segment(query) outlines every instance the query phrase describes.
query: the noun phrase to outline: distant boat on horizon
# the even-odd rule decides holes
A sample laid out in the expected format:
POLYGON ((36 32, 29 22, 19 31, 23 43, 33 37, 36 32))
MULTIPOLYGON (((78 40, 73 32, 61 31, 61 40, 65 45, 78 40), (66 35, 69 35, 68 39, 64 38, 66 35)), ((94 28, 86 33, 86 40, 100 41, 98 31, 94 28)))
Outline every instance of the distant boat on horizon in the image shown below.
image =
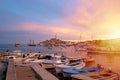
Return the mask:
POLYGON ((34 39, 32 42, 30 39, 30 44, 29 42, 28 46, 36 46, 35 42, 34 44, 34 39))
POLYGON ((15 44, 15 47, 19 47, 20 45, 19 41, 18 43, 17 41, 15 44))

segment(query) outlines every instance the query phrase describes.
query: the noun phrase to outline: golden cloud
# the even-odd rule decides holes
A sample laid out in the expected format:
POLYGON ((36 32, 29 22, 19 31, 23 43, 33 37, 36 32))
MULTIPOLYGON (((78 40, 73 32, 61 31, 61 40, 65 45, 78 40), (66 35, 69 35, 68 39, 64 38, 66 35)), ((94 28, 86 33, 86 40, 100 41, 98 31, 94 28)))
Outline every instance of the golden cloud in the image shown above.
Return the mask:
POLYGON ((57 34, 60 36, 63 36, 69 38, 78 39, 78 38, 80 35, 80 30, 74 29, 67 26, 62 27, 64 26, 56 26, 52 25, 54 26, 50 25, 44 25, 32 23, 27 22, 29 23, 24 23, 20 25, 21 29, 26 31, 30 31, 40 34, 41 33, 48 34, 52 35, 57 34))
MULTIPOLYGON (((119 2, 120 4, 120 0, 81 0, 77 2, 80 4, 76 5, 76 7, 75 11, 68 16, 66 18, 67 21, 74 24, 76 26, 77 24, 77 27, 83 27, 87 29, 85 30, 89 33, 94 33, 92 34, 96 35, 96 37, 97 39, 99 35, 99 38, 115 38, 114 35, 116 36, 116 35, 120 34, 120 32, 116 31, 117 30, 120 28, 120 10, 119 6, 120 8, 119 2)), ((120 37, 119 35, 118 37, 120 37)))

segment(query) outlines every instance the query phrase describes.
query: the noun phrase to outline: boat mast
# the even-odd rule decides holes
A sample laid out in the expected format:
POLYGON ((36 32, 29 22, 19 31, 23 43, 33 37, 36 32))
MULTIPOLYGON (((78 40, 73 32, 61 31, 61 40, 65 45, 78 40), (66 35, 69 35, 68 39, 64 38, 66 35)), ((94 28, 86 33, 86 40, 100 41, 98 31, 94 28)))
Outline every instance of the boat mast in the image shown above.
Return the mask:
POLYGON ((57 39, 57 34, 55 34, 55 39, 57 39))
POLYGON ((34 45, 34 41, 33 39, 33 43, 34 45))
POLYGON ((31 41, 30 39, 30 43, 31 45, 31 41))

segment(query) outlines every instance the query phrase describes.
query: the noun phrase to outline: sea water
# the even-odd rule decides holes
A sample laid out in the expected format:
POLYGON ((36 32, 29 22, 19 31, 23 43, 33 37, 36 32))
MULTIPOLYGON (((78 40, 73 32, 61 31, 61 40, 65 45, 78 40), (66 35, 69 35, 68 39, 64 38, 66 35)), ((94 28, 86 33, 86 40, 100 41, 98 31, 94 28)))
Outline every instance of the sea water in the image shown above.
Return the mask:
POLYGON ((73 46, 65 46, 67 47, 63 46, 54 46, 51 48, 48 47, 50 46, 38 46, 40 45, 34 46, 29 46, 26 44, 20 45, 19 47, 15 47, 14 44, 0 44, 0 52, 10 52, 16 50, 21 50, 23 54, 24 53, 35 53, 39 52, 48 54, 51 53, 49 54, 54 53, 52 54, 56 53, 60 53, 62 55, 63 54, 70 57, 75 57, 79 58, 84 57, 88 54, 87 53, 86 51, 75 51, 75 47, 73 46))
POLYGON ((112 53, 114 54, 99 54, 89 53, 87 54, 95 58, 95 62, 89 66, 96 66, 97 64, 101 64, 104 68, 105 70, 109 70, 110 67, 112 71, 118 73, 120 76, 120 53, 116 54, 112 53))
POLYGON ((15 47, 15 45, 13 44, 0 44, 0 52, 5 52, 9 51, 10 52, 16 50, 20 50, 24 53, 34 52, 32 53, 37 52, 41 52, 45 53, 49 52, 49 48, 48 50, 47 47, 36 45, 38 46, 29 46, 26 44, 20 45, 19 47, 15 47))
POLYGON ((16 47, 12 44, 0 44, 0 52, 12 51, 16 50, 20 50, 24 53, 34 52, 49 53, 57 53, 62 52, 60 53, 70 57, 71 55, 71 57, 75 57, 79 58, 87 56, 91 56, 95 58, 95 62, 89 63, 88 67, 92 67, 92 66, 94 67, 98 65, 96 64, 101 64, 104 68, 105 69, 107 70, 110 66, 111 68, 111 70, 120 74, 120 53, 116 54, 112 53, 114 54, 100 54, 88 53, 85 51, 75 51, 74 47, 72 46, 71 46, 64 48, 61 49, 60 47, 55 47, 52 49, 50 49, 46 46, 38 46, 40 45, 34 46, 29 46, 26 44, 24 44, 18 47, 16 47))

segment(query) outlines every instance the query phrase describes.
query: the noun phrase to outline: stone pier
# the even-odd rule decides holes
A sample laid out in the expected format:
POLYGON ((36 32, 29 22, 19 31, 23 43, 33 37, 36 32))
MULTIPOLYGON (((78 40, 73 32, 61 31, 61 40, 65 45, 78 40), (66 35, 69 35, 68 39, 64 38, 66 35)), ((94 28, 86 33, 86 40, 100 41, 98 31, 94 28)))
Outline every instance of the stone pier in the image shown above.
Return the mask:
POLYGON ((13 60, 9 60, 8 64, 7 75, 6 76, 6 80, 16 80, 16 76, 15 69, 14 61, 13 60))

